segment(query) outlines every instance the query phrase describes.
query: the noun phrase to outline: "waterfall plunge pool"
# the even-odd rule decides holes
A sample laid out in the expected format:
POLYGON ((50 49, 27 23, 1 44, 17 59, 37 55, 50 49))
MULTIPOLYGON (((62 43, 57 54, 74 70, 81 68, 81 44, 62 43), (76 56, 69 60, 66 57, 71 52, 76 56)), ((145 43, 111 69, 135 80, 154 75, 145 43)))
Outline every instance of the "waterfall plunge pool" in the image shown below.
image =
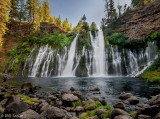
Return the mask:
POLYGON ((160 86, 158 85, 149 85, 146 80, 141 79, 137 78, 125 77, 119 77, 99 78, 83 78, 79 77, 69 78, 40 78, 36 77, 38 78, 21 78, 13 79, 7 82, 14 84, 12 85, 19 85, 19 86, 25 82, 32 82, 33 84, 42 86, 42 91, 46 92, 63 91, 70 90, 71 87, 76 87, 81 94, 85 97, 96 97, 105 99, 109 105, 114 105, 112 104, 122 101, 118 99, 119 94, 123 92, 129 92, 136 96, 140 99, 140 103, 142 102, 144 103, 147 99, 160 93, 160 86), (97 93, 89 90, 94 87, 99 87, 100 89, 100 93, 97 93))

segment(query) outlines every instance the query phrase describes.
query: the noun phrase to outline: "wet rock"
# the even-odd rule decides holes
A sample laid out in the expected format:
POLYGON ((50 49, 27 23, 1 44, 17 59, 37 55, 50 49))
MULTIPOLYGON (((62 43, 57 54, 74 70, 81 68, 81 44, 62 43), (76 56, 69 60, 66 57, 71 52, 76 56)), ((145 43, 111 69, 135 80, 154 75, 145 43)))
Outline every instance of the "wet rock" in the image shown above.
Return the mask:
POLYGON ((36 110, 39 104, 40 103, 32 102, 30 106, 31 109, 36 110))
POLYGON ((121 109, 116 108, 112 111, 111 115, 111 119, 115 119, 113 118, 120 115, 128 115, 129 117, 129 113, 128 113, 125 111, 121 109))
POLYGON ((75 111, 74 107, 68 107, 64 109, 69 112, 74 112, 75 111))
POLYGON ((68 107, 72 107, 72 102, 77 101, 79 98, 76 96, 72 94, 63 94, 62 98, 63 104, 64 106, 68 107))
POLYGON ((90 104, 89 106, 84 109, 86 110, 94 110, 96 108, 94 104, 90 104))
POLYGON ((40 113, 44 112, 46 109, 47 107, 48 109, 49 105, 45 100, 40 100, 40 103, 37 108, 37 111, 40 113))
POLYGON ((125 100, 131 97, 133 95, 130 93, 126 93, 124 92, 120 94, 119 99, 125 100))
POLYGON ((15 102, 19 103, 20 101, 20 96, 18 95, 14 96, 9 96, 7 99, 5 106, 6 106, 14 102, 15 102))
POLYGON ((156 105, 152 105, 154 106, 144 107, 146 108, 140 108, 137 112, 137 116, 136 114, 137 117, 142 114, 143 115, 148 115, 152 117, 153 117, 160 111, 160 107, 156 105))
POLYGON ((107 112, 107 110, 105 109, 100 109, 96 111, 96 115, 99 116, 103 115, 101 114, 106 114, 107 112))
POLYGON ((160 93, 159 95, 155 96, 147 102, 149 103, 147 104, 152 105, 160 105, 160 93))
POLYGON ((138 97, 132 96, 126 100, 129 104, 134 105, 138 104, 139 102, 140 101, 136 98, 138 97))
POLYGON ((91 99, 95 101, 99 101, 99 98, 97 97, 92 97, 88 98, 91 99))
POLYGON ((160 112, 157 114, 156 115, 154 118, 155 119, 160 119, 160 112))
POLYGON ((62 105, 64 103, 60 100, 58 98, 55 102, 55 103, 58 107, 62 105))
POLYGON ((29 107, 27 103, 21 102, 12 102, 14 103, 10 103, 9 106, 8 104, 5 110, 5 114, 13 114, 17 115, 27 110, 28 110, 29 107))
POLYGON ((88 101, 83 101, 82 104, 83 106, 87 104, 95 103, 95 101, 91 99, 86 100, 88 101))
POLYGON ((8 99, 7 98, 5 99, 1 101, 0 100, 0 105, 2 105, 4 107, 5 106, 8 99))
POLYGON ((115 108, 125 109, 125 107, 123 103, 117 103, 112 106, 115 108))
POLYGON ((71 87, 70 90, 72 91, 76 91, 78 89, 74 87, 71 87))
POLYGON ((50 95, 47 97, 51 100, 56 100, 58 98, 53 95, 50 95))
POLYGON ((76 112, 82 112, 84 110, 82 106, 77 106, 75 109, 76 112))
POLYGON ((21 85, 21 89, 26 89, 24 90, 29 89, 33 89, 35 87, 34 84, 31 83, 31 82, 27 82, 21 85))
POLYGON ((78 99, 78 97, 72 94, 64 94, 62 97, 63 102, 64 101, 68 101, 71 102, 79 100, 78 99))
POLYGON ((2 107, 0 107, 0 115, 3 114, 5 109, 2 107))
POLYGON ((45 119, 43 118, 50 119, 71 119, 72 118, 71 114, 66 111, 62 109, 56 108, 58 107, 48 106, 50 107, 46 108, 46 110, 40 114, 40 119, 45 119))
POLYGON ((90 91, 100 91, 100 88, 96 87, 95 88, 91 88, 90 91))
POLYGON ((92 116, 94 117, 87 118, 90 119, 100 119, 96 116, 92 116))
POLYGON ((74 117, 70 118, 73 119, 78 119, 80 118, 74 117))
POLYGON ((140 115, 139 114, 138 119, 152 119, 152 117, 147 115, 140 115))
POLYGON ((30 109, 22 113, 21 112, 21 116, 20 119, 38 119, 40 115, 36 112, 33 110, 30 109))
POLYGON ((127 115, 120 115, 118 116, 117 116, 113 119, 133 119, 133 118, 127 115))
POLYGON ((76 92, 71 93, 75 96, 76 96, 81 99, 83 99, 83 97, 80 93, 76 92))
POLYGON ((100 101, 102 105, 107 105, 107 102, 104 100, 100 100, 100 101))

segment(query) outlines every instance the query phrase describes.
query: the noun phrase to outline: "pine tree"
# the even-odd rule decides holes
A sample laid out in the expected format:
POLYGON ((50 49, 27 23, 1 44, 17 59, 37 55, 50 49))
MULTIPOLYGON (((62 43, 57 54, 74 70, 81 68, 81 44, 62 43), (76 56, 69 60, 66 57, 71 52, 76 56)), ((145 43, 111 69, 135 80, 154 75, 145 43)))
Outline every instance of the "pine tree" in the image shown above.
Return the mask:
POLYGON ((42 22, 44 21, 44 9, 42 3, 39 3, 39 15, 40 19, 39 17, 41 23, 42 22))
POLYGON ((83 25, 82 18, 78 23, 77 27, 77 31, 80 32, 82 29, 83 25))
POLYGON ((119 17, 121 17, 122 13, 122 6, 118 4, 117 9, 118 7, 119 17))
POLYGON ((43 5, 44 9, 44 20, 45 22, 49 22, 50 16, 50 8, 49 1, 47 0, 48 1, 44 1, 43 5))
POLYGON ((12 19, 17 20, 18 16, 18 0, 11 0, 10 2, 11 6, 9 14, 9 17, 12 19))
POLYGON ((55 21, 57 26, 62 27, 62 23, 60 15, 55 21))
POLYGON ((85 13, 82 18, 83 23, 85 23, 87 18, 86 19, 85 13))
POLYGON ((114 2, 115 1, 111 0, 110 1, 109 7, 110 6, 109 13, 110 19, 109 17, 110 22, 109 20, 110 23, 116 16, 116 9, 114 7, 114 2))
POLYGON ((9 19, 8 12, 10 8, 10 0, 3 0, 2 2, 1 0, 0 7, 0 48, 3 44, 2 37, 5 33, 7 29, 6 24, 7 23, 9 19))

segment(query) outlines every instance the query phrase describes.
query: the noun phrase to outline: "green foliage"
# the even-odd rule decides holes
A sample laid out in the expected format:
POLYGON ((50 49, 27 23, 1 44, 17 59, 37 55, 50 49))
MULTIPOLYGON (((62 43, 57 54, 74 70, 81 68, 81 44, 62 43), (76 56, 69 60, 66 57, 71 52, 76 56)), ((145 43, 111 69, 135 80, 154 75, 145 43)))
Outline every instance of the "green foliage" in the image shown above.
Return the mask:
POLYGON ((10 57, 12 57, 16 55, 17 50, 15 49, 9 51, 10 57))
POLYGON ((96 107, 96 109, 92 111, 87 111, 87 114, 81 117, 81 119, 86 119, 90 117, 92 117, 96 115, 96 111, 98 111, 100 109, 106 109, 107 111, 107 113, 105 114, 100 115, 100 117, 98 118, 103 119, 110 118, 111 116, 112 108, 111 107, 107 105, 103 106, 99 101, 94 102, 96 103, 87 104, 83 107, 85 108, 89 106, 89 105, 94 104, 96 107))
POLYGON ((81 51, 83 48, 84 46, 86 49, 90 49, 91 47, 90 35, 89 32, 85 33, 87 32, 82 32, 79 34, 78 45, 78 51, 81 51))
POLYGON ((72 106, 75 108, 80 105, 81 105, 82 102, 80 98, 79 100, 72 102, 72 106))
POLYGON ((159 69, 160 65, 160 55, 158 58, 154 60, 153 64, 142 73, 139 77, 140 78, 147 79, 149 83, 160 83, 160 67, 159 69))
POLYGON ((116 33, 112 34, 112 35, 107 37, 107 40, 112 43, 114 44, 121 45, 125 45, 127 42, 125 37, 124 34, 119 33, 116 33))

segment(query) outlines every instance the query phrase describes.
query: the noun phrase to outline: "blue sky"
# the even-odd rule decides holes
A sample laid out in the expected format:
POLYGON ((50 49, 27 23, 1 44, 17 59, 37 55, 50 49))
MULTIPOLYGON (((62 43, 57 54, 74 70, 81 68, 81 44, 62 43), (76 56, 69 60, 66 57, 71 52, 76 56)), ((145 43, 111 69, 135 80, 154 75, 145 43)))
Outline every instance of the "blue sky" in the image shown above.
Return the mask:
MULTIPOLYGON (((63 20, 67 18, 68 18, 69 22, 73 24, 73 26, 77 25, 78 22, 83 15, 84 14, 86 14, 87 19, 87 23, 88 21, 90 25, 92 21, 96 22, 96 23, 99 28, 101 20, 105 15, 104 10, 104 8, 105 0, 49 0, 50 3, 51 15, 56 17, 61 16, 62 21, 63 20)), ((132 0, 119 0, 119 3, 122 5, 126 4, 130 5, 131 1, 132 0)), ((119 5, 118 4, 118 0, 114 0, 115 2, 115 6, 119 5)), ((41 0, 39 1, 43 1, 45 0, 41 0)))

